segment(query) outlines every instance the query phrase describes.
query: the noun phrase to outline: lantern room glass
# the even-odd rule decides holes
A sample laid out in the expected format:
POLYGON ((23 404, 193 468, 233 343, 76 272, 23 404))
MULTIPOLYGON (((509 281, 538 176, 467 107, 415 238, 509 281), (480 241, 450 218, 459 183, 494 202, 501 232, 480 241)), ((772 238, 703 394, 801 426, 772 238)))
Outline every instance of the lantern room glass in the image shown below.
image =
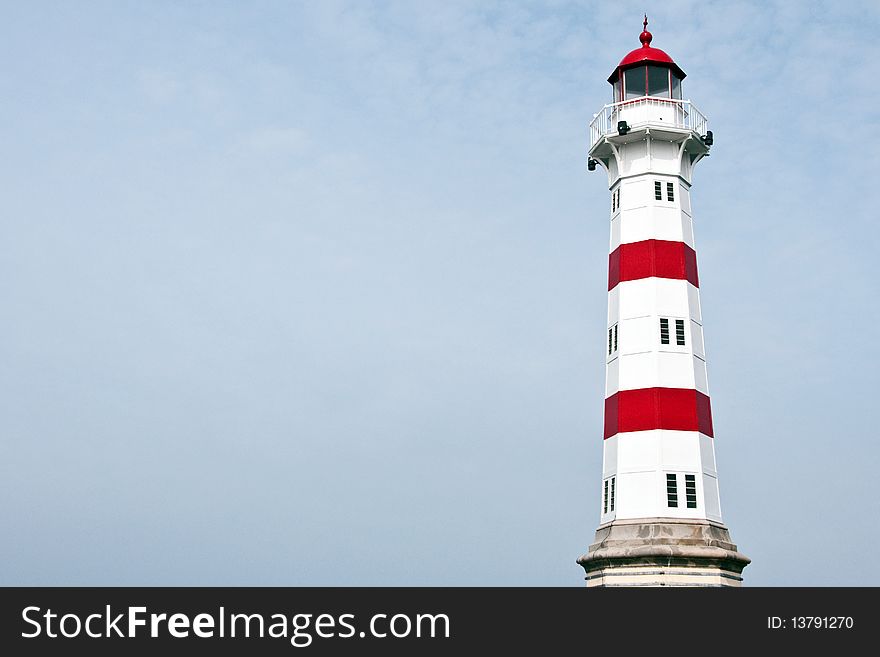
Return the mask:
POLYGON ((624 71, 625 93, 625 98, 630 99, 645 96, 646 66, 641 66, 624 71))
POLYGON ((614 90, 614 101, 628 100, 647 96, 663 98, 682 99, 681 80, 673 70, 664 66, 648 65, 642 65, 622 71, 619 79, 613 84, 614 90))
POLYGON ((670 72, 668 68, 664 67, 649 65, 647 68, 647 95, 652 96, 670 98, 670 72))

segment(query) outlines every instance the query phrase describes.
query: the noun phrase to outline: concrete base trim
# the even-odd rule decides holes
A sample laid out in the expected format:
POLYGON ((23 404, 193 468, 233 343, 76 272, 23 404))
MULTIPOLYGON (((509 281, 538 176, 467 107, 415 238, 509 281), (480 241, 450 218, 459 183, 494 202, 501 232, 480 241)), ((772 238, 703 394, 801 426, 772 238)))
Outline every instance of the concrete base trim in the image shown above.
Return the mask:
POLYGON ((715 586, 739 586, 742 580, 741 573, 751 560, 738 551, 725 526, 712 521, 663 518, 647 518, 612 522, 597 529, 595 541, 577 562, 585 569, 587 587, 616 585, 637 586, 704 585, 708 582, 715 586))
POLYGON ((590 580, 599 578, 620 577, 632 576, 634 573, 640 575, 665 575, 695 577, 719 577, 731 579, 741 582, 742 576, 722 571, 699 572, 691 570, 673 569, 651 570, 643 570, 633 571, 622 569, 612 571, 607 569, 596 574, 586 576, 585 579, 590 580))

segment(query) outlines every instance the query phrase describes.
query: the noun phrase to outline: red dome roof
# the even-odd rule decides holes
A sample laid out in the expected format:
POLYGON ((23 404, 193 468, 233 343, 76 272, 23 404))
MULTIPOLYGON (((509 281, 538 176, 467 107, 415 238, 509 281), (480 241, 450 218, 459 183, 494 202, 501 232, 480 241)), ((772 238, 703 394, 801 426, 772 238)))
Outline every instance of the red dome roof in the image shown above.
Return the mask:
POLYGON ((644 29, 640 36, 642 47, 633 50, 624 57, 608 79, 608 82, 613 84, 618 79, 620 71, 643 64, 649 63, 667 67, 672 69, 681 80, 687 75, 679 68, 668 54, 662 50, 651 47, 652 35, 647 29, 647 18, 645 16, 644 29))

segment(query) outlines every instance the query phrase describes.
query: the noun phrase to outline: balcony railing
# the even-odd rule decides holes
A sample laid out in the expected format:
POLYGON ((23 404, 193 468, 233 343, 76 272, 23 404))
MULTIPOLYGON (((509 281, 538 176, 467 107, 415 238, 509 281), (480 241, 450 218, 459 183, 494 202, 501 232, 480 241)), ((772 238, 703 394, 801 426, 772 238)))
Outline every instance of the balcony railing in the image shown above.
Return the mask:
POLYGON ((590 125, 590 149, 606 135, 617 134, 617 122, 624 119, 632 129, 648 125, 666 126, 694 131, 699 137, 707 133, 707 118, 689 101, 646 96, 641 98, 632 99, 607 105, 595 116, 590 125))

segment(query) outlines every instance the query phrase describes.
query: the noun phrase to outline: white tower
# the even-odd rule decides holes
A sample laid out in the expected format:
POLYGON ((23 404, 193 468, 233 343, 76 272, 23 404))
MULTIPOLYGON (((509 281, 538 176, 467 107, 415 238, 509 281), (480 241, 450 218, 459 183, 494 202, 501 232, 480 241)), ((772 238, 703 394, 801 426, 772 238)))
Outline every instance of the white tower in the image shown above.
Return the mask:
POLYGON ((640 40, 643 46, 629 53, 610 76, 615 102, 604 107, 590 125, 589 169, 601 165, 607 170, 611 197, 611 233, 609 262, 603 481, 600 490, 600 522, 594 543, 578 561, 584 567, 588 586, 738 586, 749 559, 738 552, 722 522, 704 346, 690 191, 694 165, 709 153, 713 138, 704 116, 682 94, 683 72, 664 51, 652 47, 646 18, 640 40))

